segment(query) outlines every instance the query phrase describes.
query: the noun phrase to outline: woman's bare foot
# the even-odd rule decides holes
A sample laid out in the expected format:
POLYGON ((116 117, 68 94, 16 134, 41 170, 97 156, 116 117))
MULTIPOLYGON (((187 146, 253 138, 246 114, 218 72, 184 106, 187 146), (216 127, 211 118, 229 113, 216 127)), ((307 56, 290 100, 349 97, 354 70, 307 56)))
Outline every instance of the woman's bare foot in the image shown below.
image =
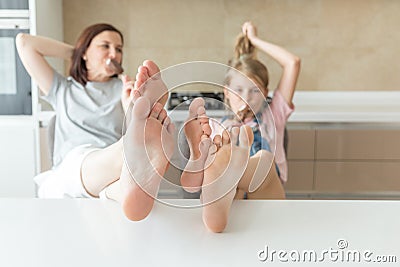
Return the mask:
POLYGON ((201 196, 202 202, 205 205, 203 209, 203 220, 208 229, 214 232, 222 232, 226 226, 231 205, 236 192, 237 185, 246 169, 249 158, 250 148, 253 142, 254 137, 251 128, 246 126, 233 127, 230 133, 225 130, 221 136, 214 137, 214 146, 220 147, 215 155, 215 159, 209 167, 205 169, 201 196))
POLYGON ((146 96, 150 101, 151 108, 155 102, 159 102, 164 106, 168 98, 168 90, 165 84, 161 78, 160 68, 152 61, 148 60, 145 60, 142 65, 138 68, 138 72, 136 76, 136 80, 134 84, 134 89, 138 90, 141 96, 146 96))
POLYGON ((195 98, 189 106, 189 116, 184 125, 184 130, 188 143, 190 151, 190 158, 181 176, 181 184, 185 190, 192 193, 200 190, 202 184, 205 164, 211 143, 210 135, 211 131, 208 118, 204 107, 206 102, 201 98, 195 98))
POLYGON ((157 103, 151 108, 149 99, 146 97, 139 97, 134 104, 131 115, 131 119, 124 137, 124 162, 120 178, 122 190, 122 202, 123 210, 128 219, 136 221, 144 219, 150 212, 154 203, 154 199, 157 195, 160 182, 169 164, 169 161, 172 155, 174 146, 173 139, 173 135, 174 127, 167 115, 161 104, 157 103))

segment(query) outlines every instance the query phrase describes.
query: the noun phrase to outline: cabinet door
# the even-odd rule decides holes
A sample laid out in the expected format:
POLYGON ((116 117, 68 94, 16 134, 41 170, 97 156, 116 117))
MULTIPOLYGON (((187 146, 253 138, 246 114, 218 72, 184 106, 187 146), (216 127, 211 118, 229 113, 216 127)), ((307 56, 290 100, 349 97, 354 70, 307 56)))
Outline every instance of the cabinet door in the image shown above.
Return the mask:
POLYGON ((290 160, 294 159, 295 160, 314 160, 314 153, 315 129, 292 129, 288 127, 288 145, 287 158, 290 160))
POLYGON ((316 191, 320 192, 343 193, 395 193, 400 194, 400 162, 384 162, 370 161, 368 162, 317 162, 315 168, 316 183, 315 186, 316 191))
POLYGON ((314 175, 313 171, 314 165, 314 150, 315 130, 313 129, 294 128, 288 127, 288 152, 287 156, 288 160, 288 181, 285 185, 285 190, 288 194, 295 193, 309 193, 313 191, 313 185, 314 175))
POLYGON ((285 190, 289 193, 294 192, 298 193, 305 192, 309 193, 309 192, 313 191, 313 175, 314 161, 294 161, 288 160, 288 180, 285 186, 285 190))
POLYGON ((35 167, 34 132, 31 120, 28 120, 27 124, 13 122, 6 125, 0 121, 0 197, 34 197, 34 186, 33 179, 35 172, 35 167))
POLYGON ((316 159, 319 160, 400 160, 400 130, 386 129, 357 129, 323 130, 319 129, 316 133, 316 159))

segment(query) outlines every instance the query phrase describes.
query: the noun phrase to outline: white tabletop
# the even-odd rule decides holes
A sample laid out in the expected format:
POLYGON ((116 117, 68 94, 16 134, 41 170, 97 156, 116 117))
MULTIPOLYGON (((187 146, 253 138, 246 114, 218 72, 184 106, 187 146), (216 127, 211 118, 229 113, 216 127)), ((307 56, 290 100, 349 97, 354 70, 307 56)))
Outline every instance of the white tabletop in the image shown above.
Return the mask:
MULTIPOLYGON (((140 222, 132 222, 125 219, 118 204, 112 201, 88 199, 47 200, 31 199, 0 199, 0 266, 119 266, 284 266, 282 261, 286 259, 295 266, 310 266, 310 261, 293 262, 289 256, 296 257, 296 251, 301 254, 305 251, 314 250, 320 260, 324 251, 358 251, 363 254, 366 250, 373 253, 368 257, 373 260, 377 256, 395 256, 396 263, 386 263, 385 266, 397 266, 400 261, 400 202, 390 201, 300 201, 296 200, 276 201, 236 201, 233 205, 229 223, 225 233, 215 234, 206 230, 202 222, 200 209, 183 209, 171 207, 158 203, 148 218, 140 222), (266 254, 261 252, 267 245, 269 252, 277 251, 272 262, 270 257, 264 262, 260 261, 266 254), (288 252, 285 257, 282 253, 281 261, 276 256, 280 250, 288 252), (341 238, 340 245, 347 243, 347 247, 340 250, 338 242, 341 238)), ((340 257, 334 263, 326 253, 324 260, 317 266, 343 266, 340 257)), ((179 200, 185 203, 198 200, 179 200)), ((344 263, 349 267, 355 263, 344 263)), ((359 266, 363 266, 363 257, 359 266)))

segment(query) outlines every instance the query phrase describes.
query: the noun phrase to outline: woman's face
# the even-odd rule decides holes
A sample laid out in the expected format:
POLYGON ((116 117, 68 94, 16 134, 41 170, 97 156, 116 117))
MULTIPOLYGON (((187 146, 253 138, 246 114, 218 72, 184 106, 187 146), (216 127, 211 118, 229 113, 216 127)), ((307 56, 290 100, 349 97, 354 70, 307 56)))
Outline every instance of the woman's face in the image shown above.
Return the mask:
POLYGON ((225 96, 229 101, 230 106, 232 110, 236 115, 238 112, 244 105, 248 105, 252 110, 255 114, 261 110, 267 94, 267 89, 262 87, 255 81, 245 76, 238 73, 232 73, 229 86, 225 90, 225 96))
POLYGON ((88 79, 91 81, 106 81, 110 79, 115 73, 106 63, 108 59, 114 59, 121 64, 122 60, 122 48, 123 48, 121 36, 117 32, 111 31, 103 31, 97 35, 93 38, 83 57, 85 61, 88 72, 88 79))

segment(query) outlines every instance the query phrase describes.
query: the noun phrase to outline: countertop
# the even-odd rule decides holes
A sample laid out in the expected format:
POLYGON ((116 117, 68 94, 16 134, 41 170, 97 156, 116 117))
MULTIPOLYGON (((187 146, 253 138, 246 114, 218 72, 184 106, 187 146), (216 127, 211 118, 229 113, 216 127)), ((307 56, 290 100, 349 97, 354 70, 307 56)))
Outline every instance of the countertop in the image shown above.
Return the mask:
MULTIPOLYGON (((314 250, 318 258, 318 266, 343 266, 353 266, 354 262, 341 261, 343 255, 356 252, 361 255, 361 265, 378 260, 378 256, 391 256, 391 260, 400 261, 399 239, 400 211, 400 201, 371 201, 263 200, 241 200, 233 203, 228 225, 225 232, 221 234, 210 233, 203 225, 200 208, 174 208, 157 202, 149 217, 140 222, 131 222, 125 218, 118 203, 109 200, 91 199, 71 199, 53 200, 31 199, 0 199, 0 266, 29 266, 33 267, 76 266, 192 266, 266 266, 293 263, 293 266, 310 266, 310 260, 301 258, 299 262, 293 262, 292 258, 314 250)), ((195 205, 199 200, 175 200, 174 205, 195 205)), ((397 266, 396 263, 386 263, 385 266, 397 266)))
MULTIPOLYGON (((289 118, 289 123, 400 123, 400 92, 383 91, 367 92, 352 91, 327 92, 300 91, 295 93, 293 102, 296 108, 292 115, 289 118)), ((183 121, 187 118, 188 112, 187 110, 168 111, 173 121, 183 121)), ((225 111, 221 110, 207 110, 208 115, 212 117, 224 117, 225 111)), ((54 113, 50 112, 41 112, 38 119, 44 123, 54 113)))
MULTIPOLYGON (((293 102, 295 105, 295 110, 289 118, 288 123, 400 123, 400 92, 382 91, 372 91, 368 92, 352 91, 324 92, 302 91, 297 91, 294 96, 293 102)), ((182 121, 187 117, 187 111, 174 111, 170 113, 173 120, 182 121)), ((206 112, 212 117, 220 117, 224 115, 224 111, 218 110, 210 110, 206 112)))

